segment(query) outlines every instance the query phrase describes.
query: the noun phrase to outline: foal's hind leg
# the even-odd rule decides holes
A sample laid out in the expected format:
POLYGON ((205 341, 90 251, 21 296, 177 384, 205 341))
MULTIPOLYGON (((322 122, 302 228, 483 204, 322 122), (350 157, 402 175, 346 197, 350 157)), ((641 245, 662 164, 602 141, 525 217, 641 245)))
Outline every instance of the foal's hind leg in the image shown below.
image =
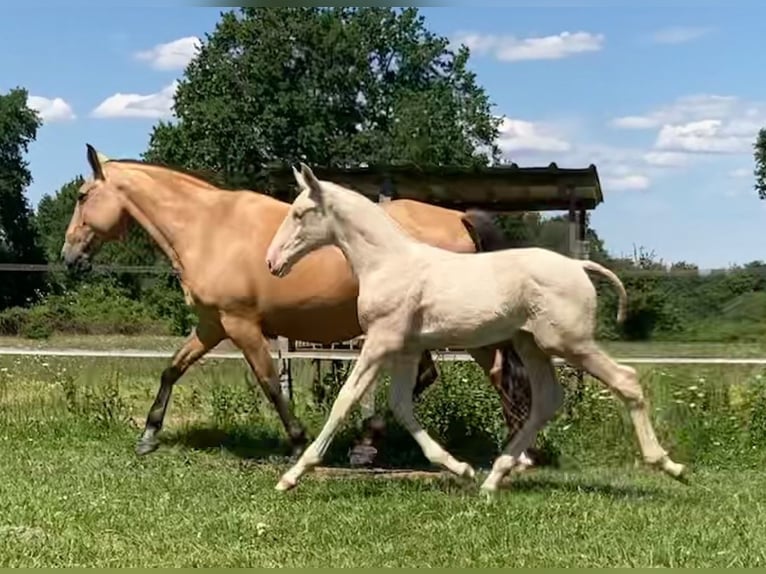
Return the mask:
POLYGON ((638 379, 635 369, 615 362, 594 343, 590 343, 583 349, 576 353, 569 353, 564 357, 575 366, 579 366, 604 383, 623 400, 629 410, 644 461, 648 464, 660 468, 674 478, 681 478, 685 470, 684 466, 673 461, 659 443, 650 419, 648 406, 638 379))
POLYGON ((406 428, 420 446, 425 456, 431 463, 443 466, 456 475, 471 478, 475 477, 475 472, 469 464, 458 461, 430 437, 415 418, 412 398, 418 366, 418 357, 411 355, 398 355, 390 360, 391 386, 390 384, 389 405, 398 422, 406 428))
POLYGON ((161 429, 174 384, 178 381, 188 368, 218 344, 224 337, 223 329, 218 322, 201 320, 197 327, 193 330, 182 346, 174 355, 170 366, 163 371, 161 377, 161 383, 146 419, 144 431, 136 446, 136 454, 145 455, 154 451, 159 445, 156 435, 161 429))
POLYGON ((481 486, 482 490, 490 492, 496 490, 504 476, 517 464, 524 451, 533 444, 537 434, 555 415, 563 403, 564 394, 563 389, 558 381, 551 358, 539 348, 530 334, 520 330, 514 337, 514 343, 534 383, 531 386, 531 409, 529 415, 521 428, 511 439, 493 465, 492 470, 481 486))

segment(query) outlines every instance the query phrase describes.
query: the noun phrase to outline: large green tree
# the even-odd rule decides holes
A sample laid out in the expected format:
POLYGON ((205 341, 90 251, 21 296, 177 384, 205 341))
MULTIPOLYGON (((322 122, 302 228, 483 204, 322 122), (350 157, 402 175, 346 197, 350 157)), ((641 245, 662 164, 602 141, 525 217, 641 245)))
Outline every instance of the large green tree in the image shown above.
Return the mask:
MULTIPOLYGON (((28 91, 16 87, 5 94, 0 94, 0 263, 43 263, 44 259, 33 222, 33 214, 24 192, 33 180, 25 157, 29 144, 35 140, 41 120, 38 114, 27 106, 28 91)), ((36 273, 15 273, 0 282, 0 308, 15 305, 24 305, 35 297, 45 286, 45 277, 36 273)))
POLYGON ((375 163, 413 162, 422 165, 481 165, 498 158, 496 142, 499 120, 491 114, 491 102, 467 67, 469 56, 467 48, 451 51, 448 39, 430 32, 416 9, 345 8, 246 8, 224 13, 214 31, 208 35, 179 83, 174 106, 177 122, 159 122, 152 134, 146 159, 218 173, 230 185, 253 188, 261 186, 262 167, 268 163, 304 161, 324 166, 375 163))

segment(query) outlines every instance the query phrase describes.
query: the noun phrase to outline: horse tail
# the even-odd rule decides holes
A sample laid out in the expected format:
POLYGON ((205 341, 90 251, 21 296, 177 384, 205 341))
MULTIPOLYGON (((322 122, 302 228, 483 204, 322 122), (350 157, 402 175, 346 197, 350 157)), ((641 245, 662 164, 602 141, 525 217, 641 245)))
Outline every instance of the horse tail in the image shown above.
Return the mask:
POLYGON ((505 235, 489 213, 478 209, 470 209, 465 212, 461 218, 462 222, 469 234, 476 248, 476 252, 496 251, 513 247, 512 243, 505 235))
POLYGON ((627 294, 623 284, 617 275, 610 270, 599 264, 591 260, 580 260, 581 264, 586 271, 590 271, 598 273, 606 277, 615 287, 618 293, 619 299, 619 303, 617 317, 617 322, 621 323, 625 320, 627 308, 627 294))

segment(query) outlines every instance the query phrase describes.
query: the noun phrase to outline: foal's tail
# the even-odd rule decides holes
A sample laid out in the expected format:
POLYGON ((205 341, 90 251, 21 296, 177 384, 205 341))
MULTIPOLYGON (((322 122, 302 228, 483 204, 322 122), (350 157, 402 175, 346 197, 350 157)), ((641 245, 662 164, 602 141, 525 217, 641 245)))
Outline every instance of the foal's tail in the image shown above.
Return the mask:
POLYGON ((625 319, 627 306, 627 294, 623 284, 617 275, 610 270, 599 264, 591 260, 579 260, 585 270, 599 273, 609 279, 618 291, 619 301, 617 320, 618 323, 622 323, 625 319))

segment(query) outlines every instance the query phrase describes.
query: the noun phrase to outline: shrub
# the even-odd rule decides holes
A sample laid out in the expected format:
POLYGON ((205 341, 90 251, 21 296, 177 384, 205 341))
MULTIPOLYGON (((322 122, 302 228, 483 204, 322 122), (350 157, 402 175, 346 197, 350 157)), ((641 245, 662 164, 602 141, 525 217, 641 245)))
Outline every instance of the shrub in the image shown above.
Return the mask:
POLYGON ((48 295, 40 304, 26 309, 18 308, 7 309, 0 316, 0 328, 5 335, 19 335, 31 338, 44 338, 56 333, 99 334, 136 334, 140 333, 167 334, 171 332, 171 326, 169 320, 157 318, 144 303, 130 299, 118 288, 107 282, 89 283, 72 290, 66 290, 62 293, 48 295))

